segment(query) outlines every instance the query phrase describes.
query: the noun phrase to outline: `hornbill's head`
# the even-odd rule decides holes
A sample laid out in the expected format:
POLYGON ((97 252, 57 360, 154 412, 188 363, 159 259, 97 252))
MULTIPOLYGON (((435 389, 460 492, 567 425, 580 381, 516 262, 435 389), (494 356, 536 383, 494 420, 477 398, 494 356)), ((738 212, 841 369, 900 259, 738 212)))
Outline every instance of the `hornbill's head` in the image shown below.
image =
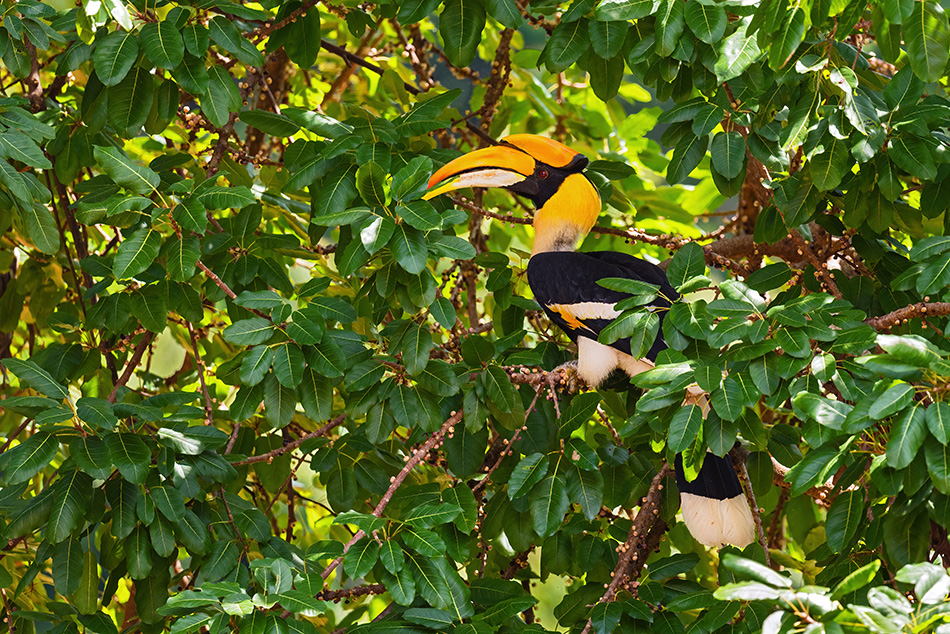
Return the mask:
POLYGON ((593 226, 601 209, 601 201, 597 190, 582 172, 588 163, 587 157, 551 139, 531 134, 519 134, 505 137, 499 145, 480 149, 453 160, 434 173, 428 184, 429 190, 423 197, 428 199, 449 191, 470 187, 501 187, 530 199, 537 208, 534 220, 535 238, 533 252, 573 250, 579 241, 593 226))

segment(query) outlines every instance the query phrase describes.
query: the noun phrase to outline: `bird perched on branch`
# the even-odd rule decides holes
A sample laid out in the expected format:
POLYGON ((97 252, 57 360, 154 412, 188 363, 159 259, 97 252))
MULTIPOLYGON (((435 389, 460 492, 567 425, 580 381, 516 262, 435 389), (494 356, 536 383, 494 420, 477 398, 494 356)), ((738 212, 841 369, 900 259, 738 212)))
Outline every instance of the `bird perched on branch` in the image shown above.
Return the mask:
MULTIPOLYGON (((560 143, 537 135, 521 134, 506 137, 500 144, 471 152, 446 164, 431 177, 425 199, 465 187, 500 187, 531 200, 537 208, 534 219, 535 238, 527 270, 528 281, 536 299, 550 319, 568 334, 578 347, 577 375, 591 386, 598 387, 611 372, 618 369, 633 376, 652 367, 658 353, 667 347, 660 330, 644 358, 633 357, 629 337, 607 345, 598 342, 598 334, 620 314, 615 304, 631 295, 599 285, 597 281, 615 277, 649 283, 660 288, 649 308, 662 314, 679 296, 660 267, 631 255, 614 251, 575 252, 577 245, 593 226, 602 208, 598 191, 584 173, 589 159, 560 143)), ((674 461, 684 520, 692 535, 703 544, 716 547, 729 544, 745 547, 754 539, 753 520, 741 486, 730 461, 708 452, 697 478, 689 483, 684 476, 681 455, 674 461)), ((705 396, 696 388, 686 400, 709 411, 705 396)))

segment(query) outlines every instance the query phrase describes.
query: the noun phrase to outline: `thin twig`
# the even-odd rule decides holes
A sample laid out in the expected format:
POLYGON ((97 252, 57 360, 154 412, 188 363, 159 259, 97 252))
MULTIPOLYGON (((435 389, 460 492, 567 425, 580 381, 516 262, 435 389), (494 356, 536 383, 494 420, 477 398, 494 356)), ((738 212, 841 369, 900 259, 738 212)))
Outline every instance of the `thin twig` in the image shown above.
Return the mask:
POLYGON ((115 403, 117 390, 126 384, 134 371, 141 361, 146 349, 156 335, 148 330, 142 337, 135 349, 124 370, 107 398, 110 403, 115 403))
POLYGON ((763 548, 765 554, 766 564, 771 567, 771 561, 768 542, 763 525, 758 504, 753 490, 747 467, 746 461, 749 455, 749 451, 741 446, 737 446, 732 448, 729 453, 734 467, 741 481, 745 494, 756 528, 759 543, 763 548))
POLYGON ((232 463, 232 466, 241 466, 261 462, 270 462, 275 458, 285 453, 292 451, 308 440, 313 438, 325 436, 330 431, 341 424, 345 419, 345 414, 341 414, 320 428, 286 444, 260 455, 252 456, 243 460, 232 463))
MULTIPOLYGON (((391 480, 391 484, 371 514, 376 517, 380 517, 396 491, 408 475, 423 459, 434 448, 441 443, 444 436, 456 424, 462 419, 464 413, 460 410, 452 413, 440 429, 433 433, 419 449, 413 452, 400 472, 391 480)), ((321 574, 325 580, 343 560, 343 554, 330 563, 321 574)), ((350 547, 367 534, 361 529, 344 545, 344 555, 350 547)))
POLYGON ((192 345, 195 363, 204 399, 206 418, 206 425, 213 425, 213 409, 210 395, 205 378, 204 371, 204 363, 199 353, 197 336, 192 324, 188 321, 187 325, 192 345))
POLYGON ((236 525, 233 515, 229 507, 223 485, 219 485, 219 497, 222 501, 231 525, 243 547, 243 552, 248 553, 248 545, 243 537, 241 532, 236 525))

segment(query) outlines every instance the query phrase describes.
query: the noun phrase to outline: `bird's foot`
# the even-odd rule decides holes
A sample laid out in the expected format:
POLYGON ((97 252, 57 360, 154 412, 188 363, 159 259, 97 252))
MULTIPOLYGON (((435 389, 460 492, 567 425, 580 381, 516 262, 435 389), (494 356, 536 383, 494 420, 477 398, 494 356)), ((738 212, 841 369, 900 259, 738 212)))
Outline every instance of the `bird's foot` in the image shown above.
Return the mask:
POLYGON ((571 394, 575 393, 580 386, 584 385, 584 381, 580 377, 578 373, 578 363, 575 359, 555 367, 549 374, 549 383, 553 389, 558 386, 571 394))

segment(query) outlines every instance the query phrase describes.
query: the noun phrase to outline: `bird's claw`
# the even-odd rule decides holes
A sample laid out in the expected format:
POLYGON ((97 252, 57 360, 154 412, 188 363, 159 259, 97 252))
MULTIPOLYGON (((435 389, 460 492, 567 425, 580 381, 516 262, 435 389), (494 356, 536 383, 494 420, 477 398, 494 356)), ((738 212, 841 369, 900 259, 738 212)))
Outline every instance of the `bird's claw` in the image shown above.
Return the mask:
POLYGON ((552 387, 558 385, 570 394, 575 393, 583 382, 578 375, 578 363, 575 359, 555 367, 550 374, 552 387))

